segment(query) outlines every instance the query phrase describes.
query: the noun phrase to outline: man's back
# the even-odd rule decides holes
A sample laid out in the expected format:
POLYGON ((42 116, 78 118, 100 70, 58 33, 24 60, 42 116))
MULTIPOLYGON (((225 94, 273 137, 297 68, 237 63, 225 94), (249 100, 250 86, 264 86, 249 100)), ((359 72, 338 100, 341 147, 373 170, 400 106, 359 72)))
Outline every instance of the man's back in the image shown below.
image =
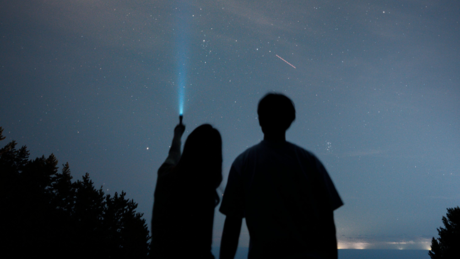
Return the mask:
POLYGON ((314 255, 336 248, 335 229, 333 218, 333 210, 343 205, 325 169, 316 157, 307 151, 295 145, 285 141, 269 141, 265 140, 243 152, 233 163, 221 208, 222 212, 227 215, 237 215, 245 218, 250 233, 251 243, 249 258, 304 258, 308 255, 314 259, 314 255))
POLYGON ((296 258, 337 259, 337 245, 333 211, 343 204, 330 178, 321 162, 312 154, 302 148, 286 141, 286 132, 296 118, 296 111, 293 103, 287 96, 277 93, 269 93, 260 100, 257 109, 259 124, 264 135, 264 140, 260 143, 243 152, 233 163, 229 176, 220 211, 226 215, 222 237, 220 255, 220 259, 233 259, 237 249, 239 236, 243 217, 245 217, 250 236, 249 259, 290 258, 296 258))

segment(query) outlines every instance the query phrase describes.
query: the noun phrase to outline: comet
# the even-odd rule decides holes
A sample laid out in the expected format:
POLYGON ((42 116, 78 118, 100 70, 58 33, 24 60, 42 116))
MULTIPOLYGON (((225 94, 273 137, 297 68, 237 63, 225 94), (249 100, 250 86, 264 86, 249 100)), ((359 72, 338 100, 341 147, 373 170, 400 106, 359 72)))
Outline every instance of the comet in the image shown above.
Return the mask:
POLYGON ((278 55, 276 53, 276 57, 280 58, 280 59, 295 69, 296 69, 296 67, 284 59, 278 55))

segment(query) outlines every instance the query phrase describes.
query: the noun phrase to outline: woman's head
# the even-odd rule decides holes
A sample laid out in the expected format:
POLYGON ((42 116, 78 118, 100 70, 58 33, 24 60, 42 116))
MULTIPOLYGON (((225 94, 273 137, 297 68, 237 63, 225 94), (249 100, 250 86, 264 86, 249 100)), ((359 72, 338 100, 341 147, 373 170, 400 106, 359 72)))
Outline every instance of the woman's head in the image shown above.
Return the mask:
POLYGON ((187 180, 189 185, 193 185, 197 188, 201 188, 207 190, 215 190, 220 184, 222 180, 222 140, 219 131, 208 124, 203 124, 195 129, 188 137, 185 143, 181 159, 177 167, 180 177, 187 180))

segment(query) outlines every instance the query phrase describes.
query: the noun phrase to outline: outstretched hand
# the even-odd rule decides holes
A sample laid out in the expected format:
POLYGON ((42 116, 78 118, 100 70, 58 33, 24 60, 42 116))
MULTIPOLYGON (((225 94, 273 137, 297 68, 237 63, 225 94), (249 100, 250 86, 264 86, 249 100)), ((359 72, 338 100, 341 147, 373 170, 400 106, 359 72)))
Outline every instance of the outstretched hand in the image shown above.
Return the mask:
POLYGON ((175 127, 174 131, 174 135, 177 136, 181 137, 183 134, 185 130, 185 125, 181 124, 179 124, 175 127))

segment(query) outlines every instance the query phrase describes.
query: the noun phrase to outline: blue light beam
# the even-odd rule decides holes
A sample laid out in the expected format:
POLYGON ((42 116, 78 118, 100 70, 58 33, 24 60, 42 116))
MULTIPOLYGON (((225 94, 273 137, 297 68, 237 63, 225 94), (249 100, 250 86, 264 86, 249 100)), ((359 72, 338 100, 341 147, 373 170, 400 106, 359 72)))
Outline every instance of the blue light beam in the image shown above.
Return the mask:
POLYGON ((188 35, 189 31, 188 25, 191 22, 187 10, 187 6, 183 6, 177 13, 177 22, 176 39, 177 41, 176 46, 178 50, 177 54, 178 68, 178 91, 179 111, 179 115, 183 115, 184 111, 185 98, 186 84, 187 84, 186 80, 188 71, 187 70, 187 56, 188 52, 187 50, 189 39, 188 35))
POLYGON ((179 63, 178 83, 178 87, 179 107, 179 115, 183 115, 184 109, 185 94, 186 78, 186 74, 187 74, 185 62, 185 58, 184 56, 184 61, 179 63))

